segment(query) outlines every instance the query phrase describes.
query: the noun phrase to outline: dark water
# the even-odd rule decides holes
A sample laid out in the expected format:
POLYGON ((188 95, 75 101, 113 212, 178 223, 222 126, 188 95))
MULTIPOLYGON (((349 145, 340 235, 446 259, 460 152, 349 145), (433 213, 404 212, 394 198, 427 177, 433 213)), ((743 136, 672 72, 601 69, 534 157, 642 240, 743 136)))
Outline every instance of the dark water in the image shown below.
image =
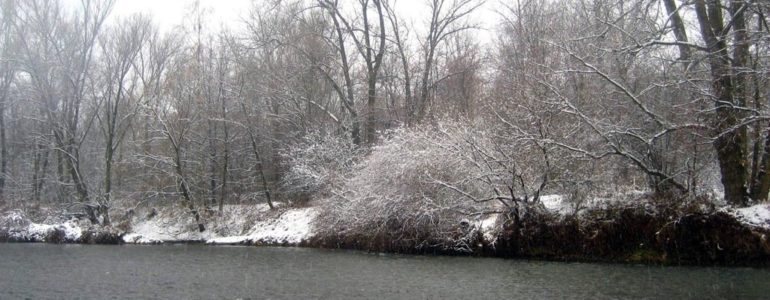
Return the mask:
POLYGON ((375 299, 573 299, 647 298, 651 299, 770 298, 770 270, 745 268, 701 268, 546 262, 475 258, 382 255, 364 253, 291 248, 230 247, 193 245, 161 246, 99 246, 32 244, 0 244, 0 299, 142 299, 146 298, 189 299, 316 299, 364 298, 375 299))

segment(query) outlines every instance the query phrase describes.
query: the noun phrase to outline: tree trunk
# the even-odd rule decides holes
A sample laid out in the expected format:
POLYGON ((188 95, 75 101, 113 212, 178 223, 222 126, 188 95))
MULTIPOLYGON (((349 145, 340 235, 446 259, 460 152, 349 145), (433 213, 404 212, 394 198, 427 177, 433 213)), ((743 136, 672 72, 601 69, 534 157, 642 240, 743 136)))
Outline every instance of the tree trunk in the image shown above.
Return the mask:
POLYGON ((220 191, 220 199, 218 205, 219 205, 218 209, 221 214, 223 212, 223 208, 226 198, 226 192, 228 172, 228 165, 229 155, 228 151, 227 146, 225 146, 224 153, 224 160, 222 170, 221 181, 222 179, 222 185, 220 191))
POLYGON ((256 160, 256 164, 255 168, 261 180, 263 187, 267 203, 271 210, 275 208, 274 207, 271 197, 271 193, 264 171, 264 166, 258 147, 255 137, 249 127, 249 134, 254 155, 256 160))
MULTIPOLYGON (((679 13, 676 5, 674 0, 663 0, 667 12, 670 16, 673 31, 675 36, 677 40, 684 43, 688 41, 686 30, 684 23, 679 13)), ((680 59, 685 62, 690 60, 691 56, 691 51, 689 47, 683 44, 679 45, 680 59)))
POLYGON ((375 110, 376 100, 376 75, 372 75, 370 74, 368 82, 367 105, 366 128, 366 139, 367 143, 372 144, 376 141, 376 114, 375 110))
POLYGON ((229 153, 229 134, 227 121, 227 110, 226 106, 225 97, 221 95, 223 89, 222 87, 222 83, 224 79, 220 79, 220 92, 221 114, 223 122, 222 126, 223 126, 224 139, 223 142, 223 164, 221 177, 222 185, 220 190, 219 211, 221 213, 223 212, 223 208, 226 198, 228 175, 229 153))
POLYGON ((740 99, 734 98, 736 92, 731 74, 730 61, 727 44, 724 37, 720 35, 724 32, 723 19, 720 4, 715 1, 710 1, 707 6, 704 0, 696 0, 695 5, 696 13, 701 32, 708 49, 713 91, 715 95, 715 103, 716 111, 713 122, 716 137, 714 144, 720 168, 725 198, 727 202, 734 205, 745 206, 748 202, 748 181, 749 171, 747 166, 746 155, 747 136, 745 126, 736 128, 740 119, 740 112, 732 106, 741 106, 740 99))
POLYGON ((112 135, 109 135, 105 152, 105 176, 104 181, 105 189, 104 202, 99 204, 99 212, 102 216, 103 220, 103 225, 110 225, 110 220, 108 211, 111 200, 112 182, 112 169, 113 163, 114 149, 112 146, 113 140, 112 135))
POLYGON ((184 174, 181 162, 181 154, 178 149, 176 149, 175 166, 176 173, 179 178, 179 187, 184 199, 186 205, 194 217, 195 222, 198 224, 198 228, 200 232, 205 232, 205 225, 201 222, 201 218, 199 213, 194 204, 191 193, 184 174))
POLYGON ((46 147, 39 143, 36 147, 35 156, 33 164, 33 176, 32 180, 33 186, 33 199, 36 203, 40 202, 45 180, 44 180, 47 170, 49 162, 49 150, 44 148, 46 147))
POLYGON ((213 122, 210 118, 208 122, 207 134, 209 154, 209 198, 206 204, 207 208, 214 205, 216 202, 216 191, 217 183, 216 179, 217 169, 217 154, 215 140, 213 131, 215 130, 213 122))
POLYGON ((68 151, 68 159, 66 160, 67 164, 67 169, 69 170, 70 176, 75 187, 81 202, 86 203, 90 201, 90 196, 86 184, 81 177, 81 173, 79 161, 79 152, 77 146, 73 145, 69 147, 70 151, 68 151))
MULTIPOLYGON (((768 128, 766 132, 764 151, 762 155, 761 161, 756 169, 758 170, 751 187, 751 198, 756 201, 763 201, 767 200, 770 189, 770 150, 770 128, 768 128)), ((758 151, 754 155, 759 156, 758 151)))
POLYGON ((271 197, 271 193, 266 176, 264 170, 264 165, 260 153, 255 133, 254 134, 252 121, 248 113, 246 106, 242 100, 239 103, 247 122, 247 128, 246 128, 250 141, 255 159, 256 160, 255 169, 261 179, 267 203, 271 210, 275 208, 274 207, 271 197))
POLYGON ((4 202, 5 198, 5 187, 7 172, 8 155, 7 146, 6 127, 4 114, 6 105, 5 104, 6 98, 5 94, 1 100, 0 98, 0 165, 0 203, 4 202))
POLYGON ((343 105, 350 115, 352 120, 351 133, 352 139, 355 145, 361 145, 360 123, 359 116, 355 109, 354 92, 353 84, 350 73, 351 68, 348 59, 344 40, 341 26, 338 17, 336 3, 321 3, 322 5, 327 6, 332 19, 337 37, 337 45, 339 52, 342 65, 342 70, 345 83, 345 89, 346 91, 344 95, 339 90, 343 105))

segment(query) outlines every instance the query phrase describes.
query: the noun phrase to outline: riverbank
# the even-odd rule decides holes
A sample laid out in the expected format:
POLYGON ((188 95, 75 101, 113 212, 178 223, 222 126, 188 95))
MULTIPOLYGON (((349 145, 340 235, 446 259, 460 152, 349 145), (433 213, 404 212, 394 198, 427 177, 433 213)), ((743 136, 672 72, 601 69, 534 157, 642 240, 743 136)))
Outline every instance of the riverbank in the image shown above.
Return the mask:
POLYGON ((0 215, 0 242, 84 243, 107 244, 123 244, 205 243, 215 245, 274 245, 297 246, 309 239, 312 233, 312 223, 317 214, 317 209, 313 207, 288 207, 281 203, 276 203, 273 211, 266 204, 254 205, 225 205, 222 212, 205 209, 200 211, 207 229, 201 232, 191 213, 183 208, 175 206, 134 208, 120 210, 114 217, 113 226, 100 226, 92 224, 86 219, 69 215, 51 208, 36 209, 29 211, 18 209, 7 210, 0 215))
POLYGON ((51 209, 39 209, 33 212, 16 209, 6 210, 0 215, 0 242, 23 242, 110 244, 124 244, 205 243, 211 245, 263 245, 350 249, 367 251, 418 254, 463 255, 574 261, 595 261, 664 264, 770 266, 770 204, 761 204, 739 209, 724 207, 673 208, 651 202, 596 205, 573 212, 559 196, 546 196, 542 205, 520 208, 518 216, 512 213, 483 215, 456 220, 456 227, 451 232, 409 232, 409 238, 404 238, 407 226, 393 221, 390 228, 367 231, 346 231, 327 224, 322 206, 293 207, 280 203, 272 210, 266 205, 226 205, 221 213, 213 210, 201 210, 207 229, 201 233, 190 213, 178 207, 148 207, 125 210, 110 227, 95 226, 86 220, 58 213, 51 209))

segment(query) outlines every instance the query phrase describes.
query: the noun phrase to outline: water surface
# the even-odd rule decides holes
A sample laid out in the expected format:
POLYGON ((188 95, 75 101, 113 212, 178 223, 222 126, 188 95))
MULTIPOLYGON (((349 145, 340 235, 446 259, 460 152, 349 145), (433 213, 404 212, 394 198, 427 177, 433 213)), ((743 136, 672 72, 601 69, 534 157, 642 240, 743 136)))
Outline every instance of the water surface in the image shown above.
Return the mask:
POLYGON ((615 299, 622 298, 673 299, 770 298, 770 270, 746 268, 681 267, 549 262, 481 258, 383 255, 354 252, 293 248, 204 246, 200 245, 137 246, 62 245, 41 244, 0 244, 0 299, 240 299, 497 299, 501 298, 516 299, 615 299))

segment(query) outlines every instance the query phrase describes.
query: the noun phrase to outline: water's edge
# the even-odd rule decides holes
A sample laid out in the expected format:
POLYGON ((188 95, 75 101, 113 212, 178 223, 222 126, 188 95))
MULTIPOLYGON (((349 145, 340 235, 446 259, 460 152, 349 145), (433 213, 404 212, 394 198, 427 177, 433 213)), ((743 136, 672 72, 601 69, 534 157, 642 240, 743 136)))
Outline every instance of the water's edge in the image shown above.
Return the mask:
POLYGON ((35 223, 22 213, 6 213, 0 223, 0 242, 21 242, 67 244, 189 244, 295 247, 355 250, 379 253, 517 258, 551 261, 584 262, 632 263, 656 265, 688 265, 770 267, 770 229, 742 222, 733 215, 724 212, 673 214, 651 214, 642 209, 632 207, 591 211, 590 217, 559 217, 552 214, 531 214, 524 218, 489 218, 460 225, 454 236, 420 235, 418 239, 404 239, 400 231, 344 232, 318 225, 318 212, 314 207, 288 208, 257 216, 248 216, 241 210, 212 216, 207 231, 200 232, 175 209, 153 211, 150 216, 127 218, 121 226, 96 226, 87 221, 70 219, 49 224, 35 223), (246 226, 242 222, 257 220, 246 226), (237 232, 232 228, 247 228, 237 232))

